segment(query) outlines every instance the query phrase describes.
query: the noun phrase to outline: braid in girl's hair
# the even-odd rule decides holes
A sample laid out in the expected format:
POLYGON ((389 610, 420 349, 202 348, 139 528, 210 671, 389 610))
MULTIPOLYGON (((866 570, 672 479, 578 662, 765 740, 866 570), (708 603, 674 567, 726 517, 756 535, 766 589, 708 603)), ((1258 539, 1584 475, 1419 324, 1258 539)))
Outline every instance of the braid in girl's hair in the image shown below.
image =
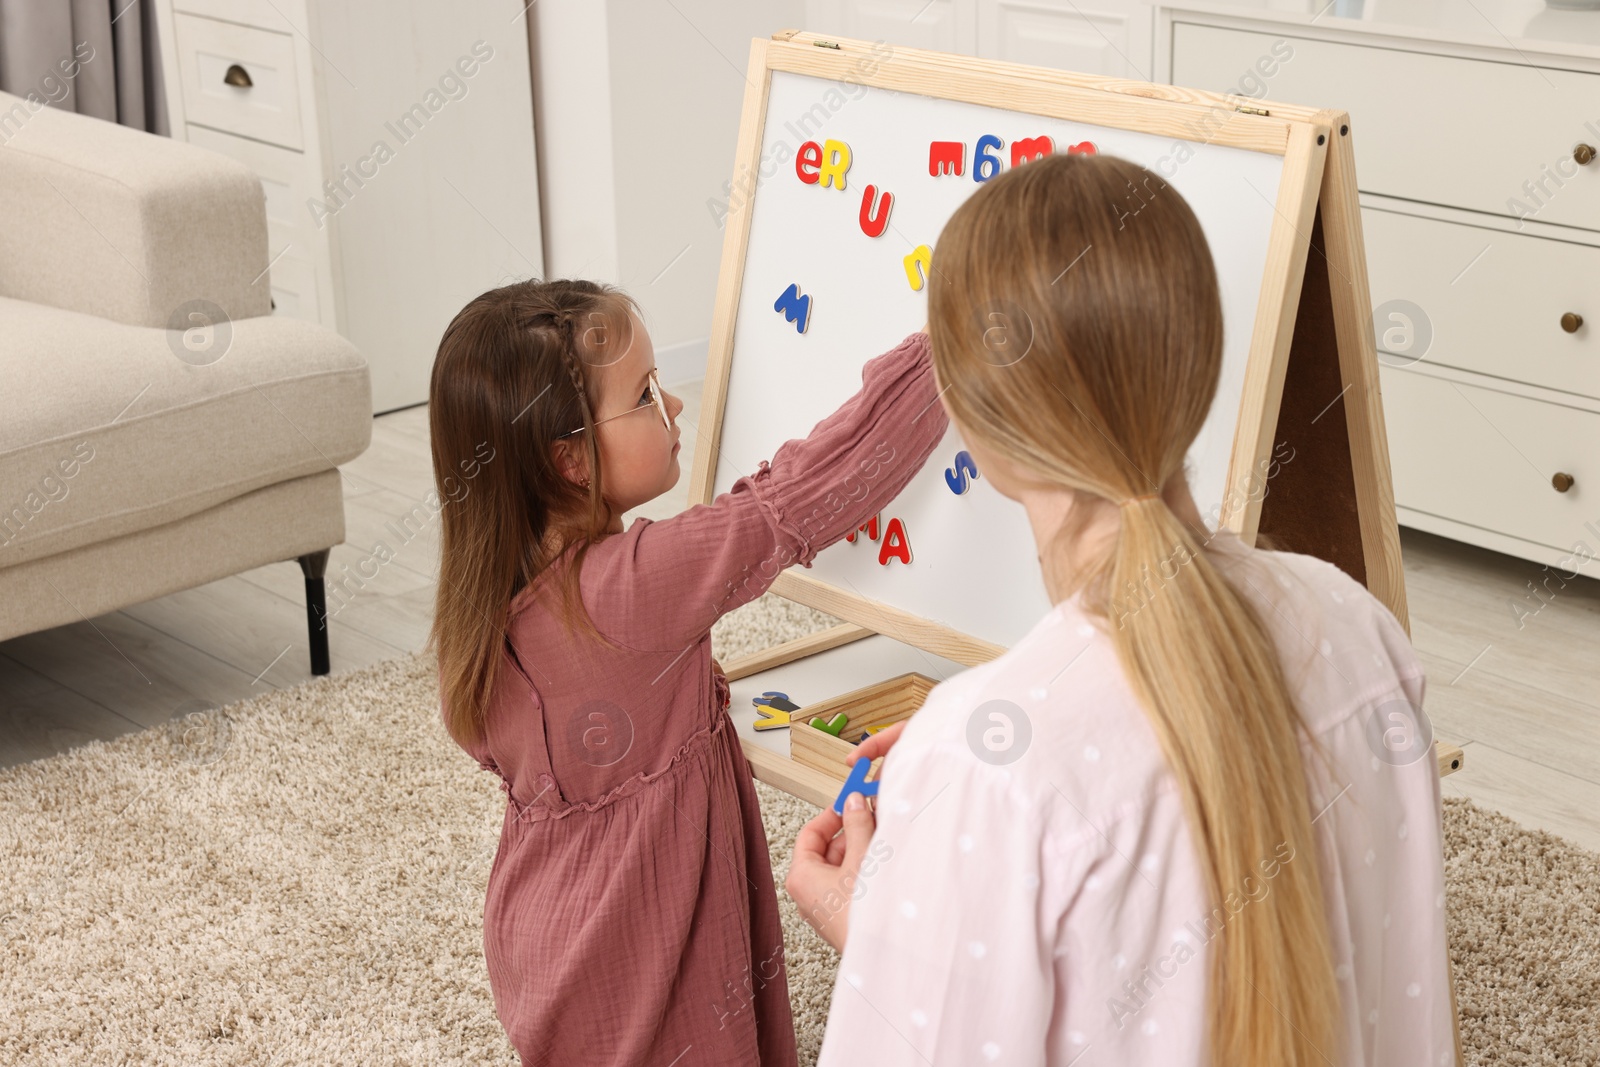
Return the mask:
POLYGON ((593 430, 595 414, 588 397, 584 375, 574 335, 573 312, 564 310, 556 313, 556 324, 562 336, 560 355, 577 397, 584 425, 589 431, 585 436, 585 445, 589 458, 590 476, 582 483, 589 491, 592 517, 595 513, 600 500, 601 480, 597 442, 593 430))
POLYGON ((559 356, 575 392, 584 427, 589 431, 581 434, 589 461, 589 477, 581 483, 587 492, 589 505, 587 528, 579 538, 572 565, 565 570, 562 583, 562 594, 569 623, 576 622, 579 629, 605 644, 612 644, 594 626, 586 611, 580 610, 581 598, 579 579, 583 560, 592 544, 600 537, 611 517, 602 494, 603 485, 597 435, 594 431, 595 413, 588 397, 583 361, 576 335, 577 309, 561 308, 550 313, 560 335, 559 356))

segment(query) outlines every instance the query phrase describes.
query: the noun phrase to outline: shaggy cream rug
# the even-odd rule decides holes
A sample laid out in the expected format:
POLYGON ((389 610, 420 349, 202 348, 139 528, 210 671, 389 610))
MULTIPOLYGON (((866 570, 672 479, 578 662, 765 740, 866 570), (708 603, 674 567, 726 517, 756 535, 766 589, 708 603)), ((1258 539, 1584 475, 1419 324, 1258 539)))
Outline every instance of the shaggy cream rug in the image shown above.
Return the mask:
MULTIPOLYGON (((434 664, 419 656, 328 678, 0 773, 0 1060, 7 1064, 307 1065, 514 1063, 493 1011, 481 950, 481 907, 504 800, 494 781, 454 746, 438 723, 434 664)), ((1474 1065, 1600 1063, 1600 1039, 1583 1020, 1600 1004, 1600 858, 1460 801, 1446 801, 1449 915, 1468 1062, 1474 1065)), ((797 919, 786 905, 786 950, 803 1063, 815 1060, 837 957, 797 919)), ((765 598, 723 619, 713 637, 722 662, 827 624, 832 620, 775 598, 765 598)), ((761 787, 775 869, 781 878, 795 833, 813 808, 761 787)))

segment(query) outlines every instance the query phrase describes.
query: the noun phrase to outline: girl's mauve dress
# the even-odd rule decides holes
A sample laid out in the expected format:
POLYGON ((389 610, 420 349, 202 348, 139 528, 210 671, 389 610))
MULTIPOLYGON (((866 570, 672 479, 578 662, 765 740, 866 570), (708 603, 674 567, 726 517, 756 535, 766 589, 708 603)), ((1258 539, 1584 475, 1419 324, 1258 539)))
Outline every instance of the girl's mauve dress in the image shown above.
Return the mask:
POLYGON ((583 601, 599 630, 620 647, 609 650, 562 623, 557 584, 569 555, 512 600, 503 675, 488 711, 485 740, 467 751, 503 779, 509 801, 484 903, 484 948, 497 1013, 524 1064, 708 1067, 712 1065, 793 1065, 796 1057, 774 880, 751 774, 729 717, 727 679, 712 669, 709 629, 718 616, 764 593, 777 573, 851 533, 896 496, 929 456, 948 426, 934 386, 926 335, 918 332, 864 366, 862 389, 802 440, 790 440, 718 499, 657 523, 643 518, 592 546, 580 572, 583 601))

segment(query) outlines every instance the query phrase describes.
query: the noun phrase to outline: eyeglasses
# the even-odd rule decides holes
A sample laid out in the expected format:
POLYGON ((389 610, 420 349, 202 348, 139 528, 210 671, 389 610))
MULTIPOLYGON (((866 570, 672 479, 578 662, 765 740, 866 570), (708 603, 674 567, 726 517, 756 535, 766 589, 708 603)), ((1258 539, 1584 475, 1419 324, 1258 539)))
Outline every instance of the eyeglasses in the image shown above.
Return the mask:
MULTIPOLYGON (((652 368, 648 375, 649 384, 646 389, 651 401, 660 415, 666 430, 671 431, 671 421, 667 409, 663 391, 656 368, 652 368)), ((605 422, 642 410, 641 406, 636 406, 628 410, 595 421, 592 425, 597 426, 605 422)), ((582 432, 586 427, 581 427, 559 436, 558 440, 582 432)))

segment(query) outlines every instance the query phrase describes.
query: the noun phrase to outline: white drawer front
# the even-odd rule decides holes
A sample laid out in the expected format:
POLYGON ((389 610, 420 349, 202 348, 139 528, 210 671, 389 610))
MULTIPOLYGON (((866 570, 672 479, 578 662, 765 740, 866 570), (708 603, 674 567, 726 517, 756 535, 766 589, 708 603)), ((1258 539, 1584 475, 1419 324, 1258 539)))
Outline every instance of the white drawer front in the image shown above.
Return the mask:
POLYGON ((261 178, 265 195, 269 242, 269 256, 276 256, 287 247, 295 254, 313 260, 319 258, 326 239, 318 231, 307 204, 311 200, 322 201, 316 178, 304 154, 190 124, 187 131, 188 140, 192 143, 234 158, 254 170, 261 178))
POLYGON ((298 0, 173 0, 173 10, 254 26, 273 31, 288 33, 306 30, 305 14, 298 0))
POLYGON ((814 32, 871 41, 885 41, 895 46, 952 52, 968 55, 975 54, 976 0, 806 0, 802 25, 814 32))
POLYGON ((303 148, 300 105, 292 36, 196 16, 179 13, 174 15, 185 111, 190 122, 295 149, 303 148), (238 87, 224 82, 229 68, 236 65, 243 69, 252 83, 250 87, 238 87))
POLYGON ((1281 38, 1294 50, 1266 83, 1265 98, 1286 103, 1346 110, 1351 117, 1360 190, 1498 214, 1600 230, 1600 158, 1580 167, 1571 157, 1580 142, 1600 151, 1600 75, 1179 23, 1173 26, 1173 83, 1200 89, 1238 92, 1239 78, 1281 38))
POLYGON ((1120 3, 1086 0, 1081 5, 1073 0, 1024 0, 998 0, 980 6, 979 53, 986 58, 1124 78, 1143 78, 1127 57, 1134 51, 1130 38, 1127 12, 1120 3))
POLYGON ((1422 360, 1600 399, 1600 248, 1368 208, 1362 212, 1372 302, 1376 311, 1378 344, 1384 362, 1399 365, 1422 360), (1561 318, 1571 312, 1583 320, 1575 332, 1565 332, 1561 318), (1426 317, 1420 323, 1406 323, 1415 313, 1397 302, 1408 301, 1426 317))
POLYGON ((1380 371, 1396 500, 1402 506, 1566 551, 1585 535, 1584 523, 1600 520, 1600 415, 1470 385, 1459 384, 1407 370, 1383 367, 1380 371), (1575 480, 1566 492, 1558 492, 1551 480, 1562 473, 1575 480))

